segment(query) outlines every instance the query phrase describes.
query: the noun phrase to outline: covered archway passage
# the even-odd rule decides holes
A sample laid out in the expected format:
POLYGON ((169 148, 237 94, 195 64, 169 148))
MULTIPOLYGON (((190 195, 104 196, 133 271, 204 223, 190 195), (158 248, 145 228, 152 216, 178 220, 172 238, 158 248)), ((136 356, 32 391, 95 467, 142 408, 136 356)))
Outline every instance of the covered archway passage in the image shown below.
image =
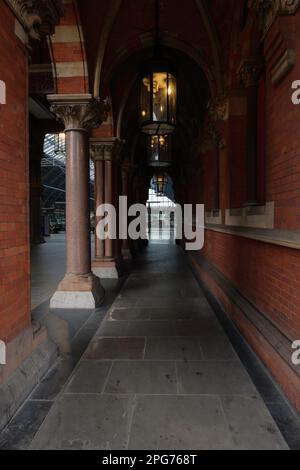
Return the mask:
MULTIPOLYGON (((4 0, 0 6, 0 78, 5 84, 0 111, 0 341, 6 352, 6 363, 0 365, 0 445, 5 448, 132 449, 272 449, 299 448, 300 375, 299 364, 300 317, 299 194, 300 188, 298 140, 299 107, 291 96, 300 74, 300 2, 270 2, 238 0, 111 0, 78 0, 20 1, 4 0), (127 196, 128 206, 149 204, 149 182, 156 194, 180 205, 204 205, 204 249, 187 251, 185 239, 160 244, 146 236, 98 238, 96 229, 104 217, 97 209, 105 203, 122 215, 118 196, 127 196), (152 79, 144 71, 153 59, 154 51, 167 61, 177 82, 152 79), (169 120, 164 133, 150 140, 140 126, 147 113, 149 119, 165 113, 169 120), (153 106, 140 106, 142 85, 154 102, 153 106), (58 222, 46 230, 44 216, 54 214, 58 222), (149 152, 160 144, 163 148, 162 160, 149 152), (172 194, 167 194, 166 179, 172 180, 172 194), (157 106, 160 91, 166 100, 157 106), (172 145, 168 146, 167 132, 171 132, 172 145), (32 313, 29 300, 35 299, 32 313)), ((190 228, 199 222, 191 217, 190 228)))

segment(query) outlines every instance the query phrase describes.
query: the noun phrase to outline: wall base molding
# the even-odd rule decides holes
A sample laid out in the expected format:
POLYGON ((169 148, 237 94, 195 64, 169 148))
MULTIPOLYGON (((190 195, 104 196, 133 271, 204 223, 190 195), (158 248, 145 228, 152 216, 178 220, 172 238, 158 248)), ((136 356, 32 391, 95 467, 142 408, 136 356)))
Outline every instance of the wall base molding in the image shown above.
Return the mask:
POLYGON ((211 224, 206 224, 205 228, 208 230, 239 237, 246 238, 270 244, 298 250, 300 250, 300 231, 294 231, 270 229, 260 229, 256 228, 244 227, 221 225, 211 224))
POLYGON ((57 347, 50 341, 46 341, 37 348, 15 371, 8 379, 7 381, 0 385, 0 431, 8 424, 24 401, 38 384, 49 369, 54 363, 58 355, 57 347))
POLYGON ((300 411, 300 367, 293 364, 291 359, 293 351, 291 345, 297 338, 292 338, 288 332, 283 332, 262 312, 241 293, 235 287, 218 269, 198 253, 187 253, 196 276, 203 285, 207 288, 253 349, 260 358, 297 410, 300 411))

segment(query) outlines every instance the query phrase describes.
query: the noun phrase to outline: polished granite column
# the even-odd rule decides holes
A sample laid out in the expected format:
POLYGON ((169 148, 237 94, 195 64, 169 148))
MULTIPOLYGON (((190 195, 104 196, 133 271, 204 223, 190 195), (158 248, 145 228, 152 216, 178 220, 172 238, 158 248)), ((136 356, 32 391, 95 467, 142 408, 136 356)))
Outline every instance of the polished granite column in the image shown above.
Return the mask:
POLYGON ((92 273, 91 266, 90 221, 89 184, 89 132, 92 128, 97 127, 106 119, 105 105, 101 102, 92 99, 91 95, 52 95, 47 98, 52 104, 52 112, 64 123, 66 136, 66 233, 67 267, 65 276, 51 300, 50 308, 94 308, 99 306, 104 296, 104 292, 99 279, 92 273))
POLYGON ((92 263, 92 268, 95 275, 103 278, 114 279, 119 278, 121 261, 118 251, 118 240, 107 237, 105 240, 98 235, 97 226, 101 221, 101 217, 97 217, 97 209, 103 203, 113 205, 116 209, 116 215, 118 215, 118 206, 116 198, 117 193, 116 188, 115 167, 117 163, 122 143, 116 138, 112 137, 110 138, 94 138, 90 139, 90 147, 91 155, 95 163, 95 256, 92 263))
MULTIPOLYGON (((127 197, 127 204, 129 201, 128 202, 129 191, 129 171, 130 171, 128 162, 126 160, 123 162, 122 169, 122 196, 127 197)), ((121 247, 122 255, 123 259, 128 261, 132 260, 132 257, 128 235, 127 238, 123 240, 122 241, 122 249, 121 247)))

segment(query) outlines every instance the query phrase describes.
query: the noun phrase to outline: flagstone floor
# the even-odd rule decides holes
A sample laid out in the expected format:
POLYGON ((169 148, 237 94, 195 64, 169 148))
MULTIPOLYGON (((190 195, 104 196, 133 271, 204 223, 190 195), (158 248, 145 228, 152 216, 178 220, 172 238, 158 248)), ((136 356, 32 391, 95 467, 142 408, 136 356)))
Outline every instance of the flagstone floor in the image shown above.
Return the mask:
POLYGON ((71 376, 53 404, 30 445, 32 449, 214 449, 286 449, 287 445, 259 394, 234 350, 195 279, 182 253, 176 245, 162 244, 150 244, 139 260, 71 376))

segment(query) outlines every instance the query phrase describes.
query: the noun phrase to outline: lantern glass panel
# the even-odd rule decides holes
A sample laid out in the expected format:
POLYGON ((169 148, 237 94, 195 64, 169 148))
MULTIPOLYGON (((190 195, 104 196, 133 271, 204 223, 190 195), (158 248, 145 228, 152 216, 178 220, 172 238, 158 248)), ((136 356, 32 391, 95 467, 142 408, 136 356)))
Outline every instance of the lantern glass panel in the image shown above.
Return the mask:
POLYGON ((158 64, 152 64, 150 71, 143 74, 141 80, 140 103, 140 120, 142 131, 150 135, 160 135, 171 134, 174 130, 176 123, 177 91, 177 81, 174 75, 171 73, 168 65, 162 63, 158 64))
POLYGON ((167 94, 168 86, 168 74, 165 72, 160 72, 156 73, 153 73, 153 122, 164 122, 168 120, 168 92, 167 94))
POLYGON ((153 180, 156 194, 159 195, 163 195, 165 192, 168 181, 168 174, 162 171, 156 171, 154 175, 153 180))
POLYGON ((147 122, 151 120, 151 75, 149 74, 142 79, 142 82, 140 94, 140 104, 141 122, 147 122))
POLYGON ((149 137, 148 158, 150 166, 165 167, 170 166, 171 162, 171 153, 172 155, 171 146, 171 137, 168 135, 156 135, 149 137))
POLYGON ((175 125, 176 123, 176 115, 177 95, 177 83, 176 79, 173 75, 169 74, 168 75, 168 96, 169 116, 169 120, 171 124, 175 125))
POLYGON ((161 162, 163 162, 167 164, 169 164, 171 159, 171 139, 167 135, 165 136, 160 136, 159 138, 160 158, 161 162))
POLYGON ((150 165, 154 165, 156 164, 158 165, 160 160, 159 141, 159 136, 155 135, 156 136, 151 136, 150 140, 149 159, 150 165))

